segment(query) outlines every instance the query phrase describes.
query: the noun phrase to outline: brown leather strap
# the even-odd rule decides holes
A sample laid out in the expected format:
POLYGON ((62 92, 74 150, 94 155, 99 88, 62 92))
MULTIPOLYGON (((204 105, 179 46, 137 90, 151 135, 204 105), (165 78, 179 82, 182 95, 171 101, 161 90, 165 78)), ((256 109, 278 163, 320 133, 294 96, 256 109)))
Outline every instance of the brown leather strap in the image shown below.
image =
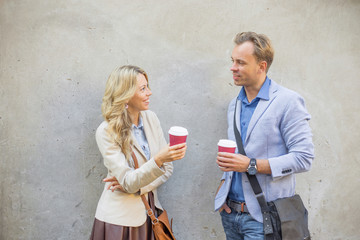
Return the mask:
POLYGON ((135 169, 139 168, 138 162, 136 156, 134 152, 131 153, 133 154, 131 154, 135 165, 135 169))
MULTIPOLYGON (((152 223, 154 224, 158 223, 158 219, 156 218, 154 213, 144 195, 143 193, 141 196, 141 197, 146 209, 147 214, 151 219, 152 223)), ((136 156, 134 152, 131 153, 133 154, 131 154, 135 165, 135 169, 139 168, 138 162, 136 156)))

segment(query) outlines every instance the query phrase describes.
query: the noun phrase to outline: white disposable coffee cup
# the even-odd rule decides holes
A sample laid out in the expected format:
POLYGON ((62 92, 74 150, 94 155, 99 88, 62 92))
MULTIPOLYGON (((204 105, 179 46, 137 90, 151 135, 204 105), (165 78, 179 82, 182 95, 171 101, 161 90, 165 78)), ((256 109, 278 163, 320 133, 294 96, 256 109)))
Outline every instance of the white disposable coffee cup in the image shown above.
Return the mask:
POLYGON ((236 146, 236 142, 232 141, 233 140, 224 139, 220 139, 218 143, 218 151, 220 152, 224 152, 235 153, 236 146))
POLYGON ((188 135, 188 131, 186 128, 178 126, 175 126, 171 127, 168 133, 169 133, 170 146, 171 146, 186 142, 186 139, 188 135))

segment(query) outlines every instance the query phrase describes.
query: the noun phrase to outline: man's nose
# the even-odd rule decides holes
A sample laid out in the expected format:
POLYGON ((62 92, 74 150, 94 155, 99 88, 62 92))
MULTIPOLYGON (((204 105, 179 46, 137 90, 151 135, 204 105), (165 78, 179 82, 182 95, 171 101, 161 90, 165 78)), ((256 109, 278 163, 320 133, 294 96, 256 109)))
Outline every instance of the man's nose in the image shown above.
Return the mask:
POLYGON ((234 61, 232 61, 232 64, 230 68, 230 71, 237 71, 237 69, 236 62, 234 61))

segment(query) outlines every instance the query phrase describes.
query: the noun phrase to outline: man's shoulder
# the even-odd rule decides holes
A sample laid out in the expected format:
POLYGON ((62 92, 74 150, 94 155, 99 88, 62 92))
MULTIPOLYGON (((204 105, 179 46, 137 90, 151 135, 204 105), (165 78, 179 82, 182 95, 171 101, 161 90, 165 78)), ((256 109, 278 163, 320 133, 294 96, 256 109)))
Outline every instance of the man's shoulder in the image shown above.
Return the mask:
POLYGON ((294 98, 294 99, 298 98, 302 98, 300 94, 297 92, 281 85, 277 83, 274 81, 272 81, 272 87, 269 89, 275 92, 273 93, 276 93, 277 97, 279 97, 282 99, 289 99, 294 98))
POLYGON ((235 97, 230 101, 229 106, 235 105, 236 102, 238 98, 238 96, 235 97))
MULTIPOLYGON (((304 112, 308 115, 307 111, 305 107, 305 100, 299 93, 295 91, 280 85, 278 85, 277 88, 277 92, 273 94, 277 95, 272 99, 274 100, 272 104, 276 105, 278 109, 279 108, 283 108, 285 112, 286 111, 291 111, 304 112), (298 110, 301 109, 301 111, 298 110)), ((310 116, 306 116, 309 118, 310 120, 310 116)))
POLYGON ((234 111, 235 105, 238 97, 237 96, 231 100, 228 106, 228 112, 233 111, 234 111))

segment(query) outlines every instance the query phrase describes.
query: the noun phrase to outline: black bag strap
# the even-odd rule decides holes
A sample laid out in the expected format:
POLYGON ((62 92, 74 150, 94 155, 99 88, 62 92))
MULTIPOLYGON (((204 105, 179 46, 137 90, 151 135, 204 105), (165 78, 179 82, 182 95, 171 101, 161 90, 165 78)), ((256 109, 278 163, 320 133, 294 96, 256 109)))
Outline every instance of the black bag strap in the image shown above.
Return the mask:
MULTIPOLYGON (((270 215, 270 209, 267 203, 264 195, 260 185, 255 175, 250 175, 247 171, 246 173, 248 178, 250 182, 250 184, 254 192, 258 202, 260 206, 263 217, 264 233, 266 237, 266 239, 272 239, 273 231, 270 215)), ((241 135, 236 125, 236 117, 237 99, 236 99, 234 114, 233 126, 237 145, 239 153, 246 156, 246 154, 243 145, 241 135)))

